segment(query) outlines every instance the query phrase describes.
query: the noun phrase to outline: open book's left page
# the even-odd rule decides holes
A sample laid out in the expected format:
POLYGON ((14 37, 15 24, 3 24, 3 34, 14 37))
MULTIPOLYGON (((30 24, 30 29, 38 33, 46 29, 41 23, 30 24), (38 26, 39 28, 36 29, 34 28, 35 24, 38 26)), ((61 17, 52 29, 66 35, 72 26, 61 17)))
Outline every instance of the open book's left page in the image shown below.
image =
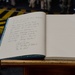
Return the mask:
POLYGON ((45 15, 46 17, 45 13, 41 12, 34 12, 36 13, 31 13, 18 16, 9 18, 6 25, 2 38, 1 43, 0 55, 0 59, 4 58, 8 58, 17 56, 26 55, 30 55, 34 54, 45 55, 45 20, 46 22, 45 18, 46 20, 45 15))

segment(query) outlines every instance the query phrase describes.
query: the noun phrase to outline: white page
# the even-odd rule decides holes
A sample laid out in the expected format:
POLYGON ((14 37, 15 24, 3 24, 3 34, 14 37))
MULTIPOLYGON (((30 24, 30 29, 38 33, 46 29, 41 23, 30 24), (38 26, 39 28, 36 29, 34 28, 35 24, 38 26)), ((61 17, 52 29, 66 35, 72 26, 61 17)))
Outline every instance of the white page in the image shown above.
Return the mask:
POLYGON ((47 23, 46 21, 47 25, 47 30, 46 28, 47 32, 46 30, 47 37, 45 38, 47 39, 46 46, 47 50, 46 51, 46 55, 47 59, 49 57, 75 57, 75 15, 47 15, 47 21, 46 19, 47 23))
POLYGON ((45 13, 41 12, 34 12, 36 13, 31 13, 18 16, 9 18, 9 20, 7 22, 6 27, 4 33, 4 34, 1 44, 0 54, 0 58, 6 58, 10 57, 23 55, 36 54, 40 54, 45 55, 45 20, 46 22, 45 17, 46 16, 45 13))

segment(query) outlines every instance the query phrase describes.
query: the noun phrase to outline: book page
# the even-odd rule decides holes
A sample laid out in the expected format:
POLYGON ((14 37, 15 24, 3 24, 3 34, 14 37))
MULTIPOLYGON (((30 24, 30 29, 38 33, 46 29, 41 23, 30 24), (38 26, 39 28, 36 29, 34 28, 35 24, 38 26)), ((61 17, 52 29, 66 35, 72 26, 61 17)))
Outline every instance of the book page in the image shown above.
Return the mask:
POLYGON ((46 29, 47 27, 46 31, 47 29, 46 33, 47 31, 46 36, 47 36, 46 39, 47 39, 46 46, 46 50, 47 48, 46 53, 46 57, 75 57, 75 15, 47 15, 47 20, 46 21, 47 25, 46 29))
POLYGON ((1 42, 0 59, 1 57, 4 58, 16 56, 23 55, 36 54, 40 54, 45 55, 45 20, 46 22, 45 17, 46 16, 45 13, 41 12, 33 12, 35 13, 31 13, 18 16, 9 18, 7 22, 3 36, 2 43, 1 42))

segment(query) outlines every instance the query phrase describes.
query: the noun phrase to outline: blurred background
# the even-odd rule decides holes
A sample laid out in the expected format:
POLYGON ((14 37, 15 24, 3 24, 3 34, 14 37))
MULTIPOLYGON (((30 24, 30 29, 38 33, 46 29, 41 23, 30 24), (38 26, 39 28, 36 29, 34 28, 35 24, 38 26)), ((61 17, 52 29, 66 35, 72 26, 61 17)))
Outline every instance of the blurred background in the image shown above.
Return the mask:
MULTIPOLYGON (((0 0, 0 39, 1 41, 2 32, 3 34, 4 27, 6 23, 8 18, 13 16, 17 16, 23 14, 30 13, 31 12, 42 11, 48 14, 52 14, 56 15, 57 14, 62 14, 60 15, 65 14, 66 15, 67 14, 71 14, 71 15, 75 14, 75 0, 0 0)), ((19 67, 21 68, 9 67, 1 67, 0 70, 0 75, 10 75, 8 74, 13 75, 23 75, 23 68, 19 67)))

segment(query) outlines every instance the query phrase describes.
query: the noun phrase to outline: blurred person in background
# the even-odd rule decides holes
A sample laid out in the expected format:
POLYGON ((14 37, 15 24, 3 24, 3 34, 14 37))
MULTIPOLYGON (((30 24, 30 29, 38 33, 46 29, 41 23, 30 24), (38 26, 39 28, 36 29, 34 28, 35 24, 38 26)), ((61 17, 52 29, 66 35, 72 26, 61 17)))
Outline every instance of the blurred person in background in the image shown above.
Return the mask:
POLYGON ((0 0, 0 6, 3 5, 1 6, 6 6, 8 2, 8 0, 0 0))
POLYGON ((47 9, 46 4, 47 1, 45 0, 41 0, 41 9, 47 9))
POLYGON ((73 5, 74 15, 75 13, 75 0, 73 0, 73 5))
POLYGON ((62 13, 69 13, 70 6, 71 4, 71 0, 62 0, 62 13))
POLYGON ((13 6, 17 5, 16 4, 15 0, 10 0, 11 5, 13 6))
POLYGON ((59 13, 61 11, 60 4, 60 0, 51 0, 50 5, 51 6, 49 10, 49 14, 50 12, 51 14, 57 12, 55 13, 59 13))
POLYGON ((75 0, 70 0, 70 4, 69 13, 71 14, 75 14, 75 0))
POLYGON ((35 1, 37 0, 29 0, 29 7, 30 7, 34 8, 35 6, 35 1))
POLYGON ((2 4, 2 0, 0 0, 0 7, 2 4))
POLYGON ((47 5, 47 10, 50 10, 51 6, 51 1, 53 0, 47 0, 47 4, 46 7, 47 5))

